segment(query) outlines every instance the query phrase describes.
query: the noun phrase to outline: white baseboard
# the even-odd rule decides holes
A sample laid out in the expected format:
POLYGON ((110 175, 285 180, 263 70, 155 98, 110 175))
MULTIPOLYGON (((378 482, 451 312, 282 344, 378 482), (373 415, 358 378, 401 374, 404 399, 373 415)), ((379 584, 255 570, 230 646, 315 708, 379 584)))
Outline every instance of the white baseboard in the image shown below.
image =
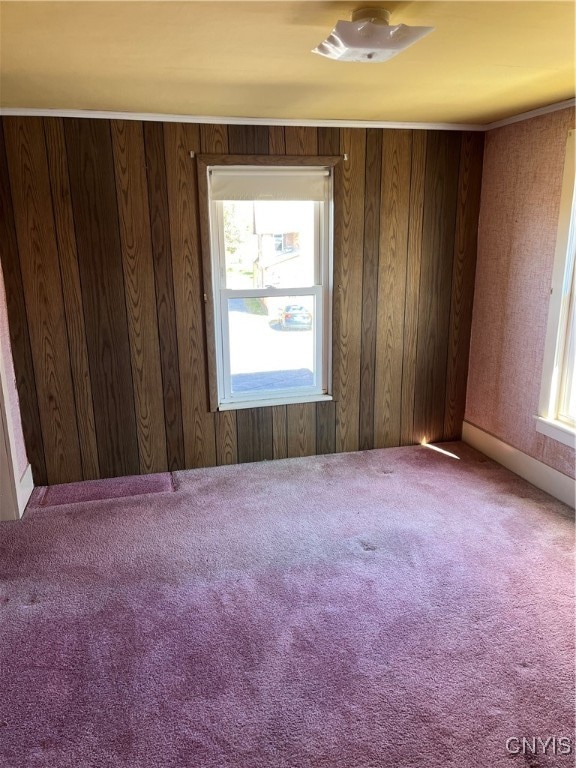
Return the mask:
POLYGON ((16 489, 19 515, 22 516, 34 488, 34 484, 32 476, 32 469, 29 463, 19 482, 16 489))
POLYGON ((474 448, 526 480, 535 486, 548 493, 571 507, 575 509, 575 480, 502 441, 468 422, 463 421, 462 440, 474 448))

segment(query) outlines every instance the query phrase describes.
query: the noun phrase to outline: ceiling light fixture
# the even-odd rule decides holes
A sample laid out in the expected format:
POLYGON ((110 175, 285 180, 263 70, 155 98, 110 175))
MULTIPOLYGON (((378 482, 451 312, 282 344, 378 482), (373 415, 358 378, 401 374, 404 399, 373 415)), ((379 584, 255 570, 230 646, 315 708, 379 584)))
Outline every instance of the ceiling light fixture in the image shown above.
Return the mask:
POLYGON ((353 12, 351 21, 339 20, 329 36, 315 48, 311 52, 336 60, 344 61, 376 63, 386 61, 396 55, 434 30, 434 27, 412 27, 402 24, 390 26, 390 12, 381 8, 362 8, 353 12))

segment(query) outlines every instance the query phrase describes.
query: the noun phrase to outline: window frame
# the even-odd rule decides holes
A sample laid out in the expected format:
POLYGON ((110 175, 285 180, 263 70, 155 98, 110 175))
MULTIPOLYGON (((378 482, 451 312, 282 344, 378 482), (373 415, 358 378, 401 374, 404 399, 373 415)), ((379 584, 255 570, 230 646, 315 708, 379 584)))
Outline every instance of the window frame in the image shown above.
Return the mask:
MULTIPOLYGON (((197 159, 200 223, 205 307, 209 405, 212 412, 274 405, 332 400, 331 387, 332 340, 331 329, 332 322, 334 223, 335 168, 342 159, 338 156, 311 156, 200 154, 197 159), (323 305, 321 349, 322 357, 321 363, 322 393, 298 392, 294 390, 279 391, 272 396, 261 398, 254 392, 251 397, 238 397, 228 402, 222 402, 219 381, 219 372, 224 364, 220 327, 223 309, 219 306, 220 296, 215 294, 220 280, 214 278, 214 252, 212 238, 218 236, 211 225, 213 219, 209 188, 209 170, 217 166, 276 167, 325 167, 331 171, 334 187, 329 209, 324 212, 327 255, 327 265, 319 267, 326 272, 322 276, 323 305)), ((243 289, 243 293, 280 297, 300 295, 313 296, 321 289, 316 286, 299 289, 243 289)))
POLYGON ((551 287, 538 414, 536 418, 536 431, 572 447, 576 446, 576 427, 561 418, 559 413, 563 396, 563 390, 568 363, 568 340, 570 328, 575 319, 575 308, 576 302, 574 273, 576 268, 575 246, 576 242, 576 185, 575 180, 576 158, 576 130, 570 130, 567 137, 556 245, 551 287))

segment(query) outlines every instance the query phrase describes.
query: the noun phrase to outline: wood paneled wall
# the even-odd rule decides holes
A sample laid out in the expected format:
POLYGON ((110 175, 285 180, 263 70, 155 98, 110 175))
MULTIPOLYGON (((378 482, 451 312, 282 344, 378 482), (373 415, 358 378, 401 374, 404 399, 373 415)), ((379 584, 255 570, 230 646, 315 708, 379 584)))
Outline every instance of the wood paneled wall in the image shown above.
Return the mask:
POLYGON ((338 128, 235 126, 48 118, 3 118, 0 134, 0 256, 5 278, 12 345, 26 442, 36 484, 390 446, 459 438, 464 411, 483 145, 481 133, 338 128), (206 346, 195 162, 190 152, 268 154, 347 154, 348 160, 340 164, 335 187, 333 402, 210 413, 207 394, 206 346))

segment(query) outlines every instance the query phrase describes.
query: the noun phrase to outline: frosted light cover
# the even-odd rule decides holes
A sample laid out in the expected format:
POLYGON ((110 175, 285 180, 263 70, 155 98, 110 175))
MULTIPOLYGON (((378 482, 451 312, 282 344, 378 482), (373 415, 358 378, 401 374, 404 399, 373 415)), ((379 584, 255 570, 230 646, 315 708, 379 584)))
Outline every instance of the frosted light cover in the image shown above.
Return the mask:
POLYGON ((394 26, 375 23, 369 20, 347 21, 339 20, 329 36, 315 48, 311 52, 336 60, 344 61, 377 63, 387 61, 434 30, 434 27, 412 27, 402 24, 394 26))

